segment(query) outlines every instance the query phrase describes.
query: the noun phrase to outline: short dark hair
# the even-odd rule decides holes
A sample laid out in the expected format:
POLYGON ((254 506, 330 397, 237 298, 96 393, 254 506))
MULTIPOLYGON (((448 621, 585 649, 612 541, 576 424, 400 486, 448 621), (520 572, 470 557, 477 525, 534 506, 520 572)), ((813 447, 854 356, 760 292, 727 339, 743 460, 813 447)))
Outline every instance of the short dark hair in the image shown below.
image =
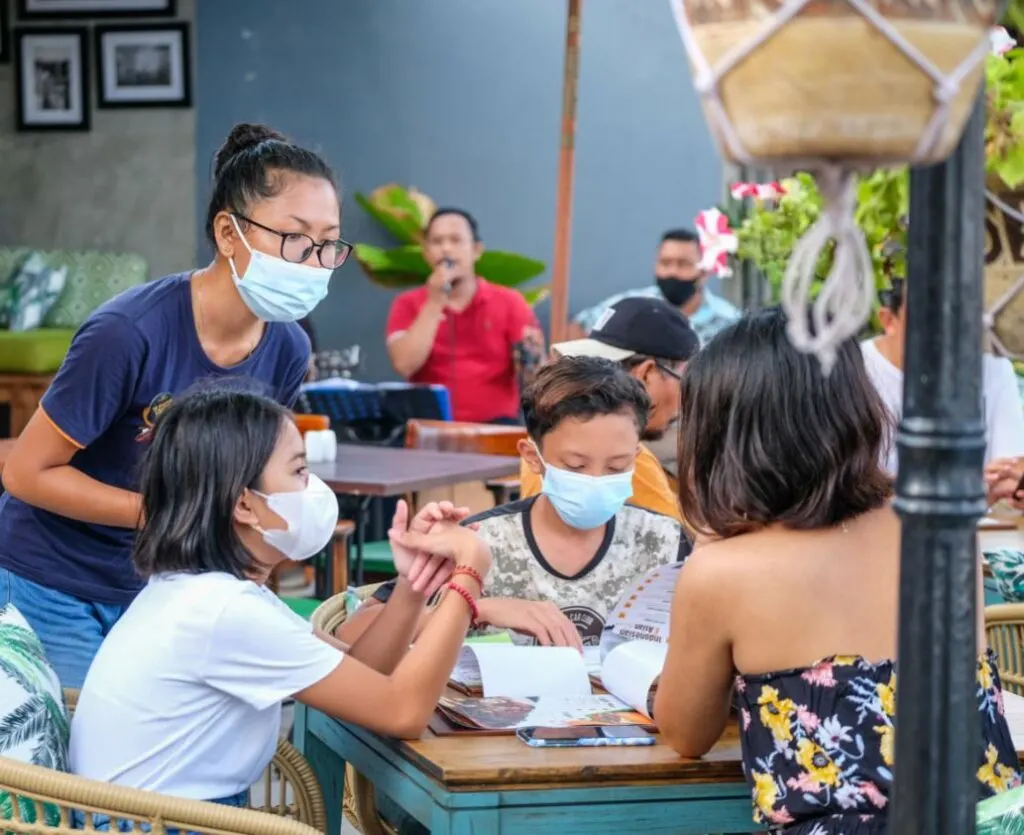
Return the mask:
POLYGON ((842 345, 831 373, 825 377, 815 356, 794 349, 786 333, 786 318, 780 310, 770 309, 750 314, 719 333, 689 363, 683 375, 679 465, 680 500, 683 517, 701 533, 727 538, 754 531, 776 522, 797 530, 827 528, 883 505, 892 494, 892 480, 881 468, 881 451, 887 436, 886 409, 867 373, 859 346, 853 339, 842 345))
POLYGON ((667 230, 662 236, 660 243, 664 243, 668 241, 673 241, 685 243, 695 243, 699 244, 699 237, 697 233, 689 229, 683 228, 667 230))
POLYGON ((234 528, 233 511, 245 488, 259 489, 262 473, 278 441, 284 422, 290 419, 290 412, 275 401, 250 392, 231 388, 200 388, 175 401, 157 420, 151 443, 144 458, 140 482, 144 520, 135 542, 134 563, 143 578, 162 572, 202 573, 220 571, 242 578, 259 565, 257 558, 243 545, 234 528))
POLYGON ((905 297, 905 280, 901 278, 895 278, 891 280, 891 287, 883 290, 879 294, 879 299, 881 306, 890 310, 895 314, 899 314, 903 306, 905 297))
POLYGON ((435 210, 428 221, 424 229, 424 236, 428 233, 433 224, 439 217, 453 215, 461 217, 466 221, 470 229, 473 242, 480 242, 479 228, 477 221, 471 213, 464 209, 453 207, 442 207, 435 210))
POLYGON ((602 358, 582 356, 578 357, 563 357, 541 369, 522 397, 524 421, 528 435, 537 443, 565 419, 572 418, 587 420, 596 416, 612 414, 627 414, 634 419, 639 434, 646 426, 651 404, 650 399, 642 384, 630 375, 621 365, 602 358))
POLYGON ((242 123, 234 126, 223 144, 214 156, 213 187, 207 211, 206 232, 210 242, 214 243, 214 218, 222 211, 245 216, 256 202, 273 197, 281 191, 282 184, 280 173, 285 172, 318 178, 330 182, 337 192, 337 183, 333 172, 326 162, 315 152, 295 145, 279 132, 262 125, 242 123))

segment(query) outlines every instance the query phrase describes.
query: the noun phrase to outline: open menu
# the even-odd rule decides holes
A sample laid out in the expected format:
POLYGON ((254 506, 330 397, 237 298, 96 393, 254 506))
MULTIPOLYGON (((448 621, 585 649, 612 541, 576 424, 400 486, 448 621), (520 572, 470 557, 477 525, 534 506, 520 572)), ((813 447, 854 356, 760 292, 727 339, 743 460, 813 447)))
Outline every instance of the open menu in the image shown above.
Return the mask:
POLYGON ((462 695, 443 697, 438 710, 455 727, 485 731, 509 730, 520 727, 555 727, 620 724, 651 725, 653 694, 665 660, 671 605, 681 563, 654 568, 628 588, 609 616, 598 647, 586 647, 582 655, 573 648, 466 643, 450 678, 450 686, 462 695), (607 693, 594 694, 595 687, 607 693))

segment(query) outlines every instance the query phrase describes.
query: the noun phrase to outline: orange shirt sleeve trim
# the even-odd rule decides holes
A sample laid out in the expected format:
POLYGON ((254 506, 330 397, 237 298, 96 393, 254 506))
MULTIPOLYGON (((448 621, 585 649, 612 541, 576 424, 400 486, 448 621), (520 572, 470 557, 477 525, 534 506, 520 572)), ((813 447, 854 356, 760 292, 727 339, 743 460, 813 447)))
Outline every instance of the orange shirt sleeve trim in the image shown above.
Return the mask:
POLYGON ((79 450, 84 450, 85 446, 81 444, 69 435, 50 417, 41 404, 38 407, 39 412, 43 415, 56 432, 79 450))
POLYGON ((645 446, 641 445, 635 464, 633 480, 633 495, 629 502, 636 506, 653 511, 672 518, 681 523, 682 519, 677 497, 672 490, 661 464, 651 451, 645 446))

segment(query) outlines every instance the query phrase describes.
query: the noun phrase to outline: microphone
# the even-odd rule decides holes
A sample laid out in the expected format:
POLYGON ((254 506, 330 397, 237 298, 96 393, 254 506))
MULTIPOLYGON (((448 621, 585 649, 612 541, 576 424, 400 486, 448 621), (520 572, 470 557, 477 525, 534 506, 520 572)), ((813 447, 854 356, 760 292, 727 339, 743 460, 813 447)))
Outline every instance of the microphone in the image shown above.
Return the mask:
MULTIPOLYGON (((446 296, 451 294, 453 287, 453 281, 450 279, 443 284, 443 291, 446 296)), ((450 270, 455 267, 455 262, 450 258, 444 258, 442 262, 445 268, 450 270)))

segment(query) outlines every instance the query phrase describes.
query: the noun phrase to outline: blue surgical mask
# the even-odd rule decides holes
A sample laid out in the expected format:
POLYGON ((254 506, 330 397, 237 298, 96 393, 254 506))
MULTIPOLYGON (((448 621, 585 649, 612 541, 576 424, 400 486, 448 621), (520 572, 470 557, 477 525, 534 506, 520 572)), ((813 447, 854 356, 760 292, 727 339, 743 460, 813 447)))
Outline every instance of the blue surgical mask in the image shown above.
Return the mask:
POLYGON ((243 301, 258 318, 270 322, 296 321, 308 315, 327 294, 332 270, 325 268, 292 263, 252 249, 242 233, 233 215, 231 220, 250 253, 250 259, 243 276, 239 276, 232 257, 228 259, 234 283, 243 301))
POLYGON ((545 466, 542 484, 542 492, 549 500, 561 519, 570 527, 580 530, 591 530, 606 524, 622 507, 633 494, 632 480, 633 470, 613 475, 591 476, 554 467, 541 459, 545 466))

